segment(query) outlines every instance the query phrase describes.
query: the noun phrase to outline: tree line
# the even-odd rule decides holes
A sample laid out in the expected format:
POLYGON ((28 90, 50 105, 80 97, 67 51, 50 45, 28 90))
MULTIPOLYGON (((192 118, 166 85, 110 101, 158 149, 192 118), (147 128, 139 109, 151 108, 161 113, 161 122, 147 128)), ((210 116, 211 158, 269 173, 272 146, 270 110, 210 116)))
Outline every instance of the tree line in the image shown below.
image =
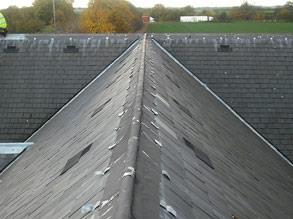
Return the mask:
POLYGON ((85 10, 78 11, 73 8, 73 0, 54 0, 55 6, 56 21, 54 24, 53 13, 53 0, 35 0, 32 6, 20 8, 13 6, 1 11, 7 19, 9 27, 9 32, 21 33, 56 32, 68 33, 72 32, 93 33, 106 33, 135 32, 142 27, 141 15, 149 15, 154 17, 155 21, 162 22, 179 21, 181 16, 210 16, 214 17, 214 22, 252 21, 280 21, 293 22, 293 1, 288 1, 284 6, 275 8, 266 8, 254 6, 244 2, 241 6, 223 9, 208 9, 201 10, 188 6, 181 8, 168 8, 161 4, 157 4, 152 8, 146 9, 134 7, 132 4, 125 0, 90 0, 88 6, 85 10))
POLYGON ((40 33, 53 32, 68 33, 72 32, 95 33, 109 33, 130 32, 134 32, 142 27, 141 12, 126 0, 89 0, 88 8, 80 12, 73 8, 73 0, 55 0, 55 12, 56 22, 54 22, 53 9, 53 0, 35 0, 31 7, 27 7, 19 8, 15 6, 10 7, 2 11, 7 20, 9 32, 20 33, 35 33, 42 32, 40 33))
POLYGON ((245 1, 240 7, 235 7, 222 9, 220 8, 199 10, 189 6, 182 8, 167 8, 160 4, 155 5, 152 9, 141 9, 146 13, 155 18, 156 21, 163 22, 175 22, 180 20, 180 16, 210 16, 214 17, 214 22, 222 22, 245 21, 284 21, 289 22, 293 21, 293 1, 288 1, 285 5, 281 7, 271 8, 267 8, 255 6, 249 4, 245 1))

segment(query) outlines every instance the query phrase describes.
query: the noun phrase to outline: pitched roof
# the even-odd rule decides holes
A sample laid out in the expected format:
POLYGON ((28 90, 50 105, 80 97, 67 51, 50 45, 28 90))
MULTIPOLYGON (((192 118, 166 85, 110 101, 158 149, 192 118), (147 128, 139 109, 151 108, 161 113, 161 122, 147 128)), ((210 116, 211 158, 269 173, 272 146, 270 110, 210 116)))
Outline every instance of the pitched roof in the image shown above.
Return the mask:
POLYGON ((66 106, 28 140, 35 143, 12 166, 1 175, 0 194, 0 217, 21 218, 25 217, 80 218, 88 218, 94 216, 101 218, 236 218, 290 218, 293 214, 291 206, 293 199, 293 171, 291 166, 245 124, 213 94, 155 43, 148 38, 136 43, 99 76, 66 106))
POLYGON ((0 142, 8 142, 23 141, 27 138, 50 118, 75 95, 105 68, 129 46, 137 39, 137 35, 126 35, 119 35, 10 35, 5 39, 0 39, 0 97, 0 142))
POLYGON ((161 44, 230 106, 243 118, 292 161, 293 157, 293 65, 293 35, 221 34, 173 34, 165 35, 162 34, 154 36, 161 44))

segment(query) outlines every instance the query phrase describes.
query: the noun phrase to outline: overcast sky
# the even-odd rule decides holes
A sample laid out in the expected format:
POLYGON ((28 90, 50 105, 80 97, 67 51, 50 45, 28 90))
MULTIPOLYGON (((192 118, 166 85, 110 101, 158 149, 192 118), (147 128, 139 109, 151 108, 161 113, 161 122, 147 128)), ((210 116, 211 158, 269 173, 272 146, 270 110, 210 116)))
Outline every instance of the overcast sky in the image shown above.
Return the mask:
MULTIPOLYGON (((239 5, 245 1, 243 0, 128 0, 131 2, 136 6, 139 7, 151 7, 157 3, 161 3, 166 6, 173 7, 182 7, 187 5, 191 5, 195 7, 203 7, 208 6, 213 7, 228 6, 232 6, 239 5)), ((28 6, 32 4, 33 0, 0 0, 1 1, 0 6, 1 9, 6 8, 12 5, 15 5, 19 7, 28 6)), ((285 4, 288 0, 249 0, 248 2, 255 5, 272 6, 285 4)), ((74 5, 76 7, 86 7, 87 5, 88 0, 75 0, 74 5)))

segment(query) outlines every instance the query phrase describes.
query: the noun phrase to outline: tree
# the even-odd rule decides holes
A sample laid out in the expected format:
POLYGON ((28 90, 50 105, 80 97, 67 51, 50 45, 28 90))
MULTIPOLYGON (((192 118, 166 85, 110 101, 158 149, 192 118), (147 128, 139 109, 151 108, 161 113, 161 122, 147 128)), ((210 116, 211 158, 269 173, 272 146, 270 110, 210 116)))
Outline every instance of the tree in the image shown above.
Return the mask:
POLYGON ((281 20, 289 21, 293 21, 293 1, 288 1, 281 9, 277 11, 277 18, 281 20))
MULTIPOLYGON (((75 26, 77 22, 77 17, 75 13, 74 12, 72 4, 73 4, 73 0, 55 0, 56 16, 56 27, 58 31, 66 32, 70 31, 73 27, 72 28, 73 23, 75 26)), ((33 3, 33 9, 34 7, 36 17, 42 22, 43 22, 45 26, 52 26, 53 24, 53 9, 52 0, 35 0, 33 3)))
POLYGON ((151 17, 152 17, 156 20, 154 21, 164 21, 163 17, 166 15, 166 7, 165 9, 164 5, 160 4, 156 4, 152 9, 150 13, 151 17))
POLYGON ((133 32, 137 30, 142 26, 141 15, 136 8, 127 1, 123 0, 92 0, 89 2, 88 9, 81 15, 81 27, 84 32, 98 33, 129 32, 133 32))
POLYGON ((221 22, 226 22, 230 21, 230 19, 227 13, 227 12, 224 11, 220 13, 221 14, 216 15, 216 21, 221 22))
POLYGON ((16 6, 12 6, 5 10, 3 10, 3 13, 7 20, 9 32, 20 33, 29 33, 40 32, 40 31, 44 25, 36 16, 32 7, 18 8, 16 6))
POLYGON ((194 16, 195 15, 195 11, 193 7, 191 6, 185 6, 187 7, 183 7, 181 10, 181 11, 182 14, 180 15, 185 16, 194 16))
POLYGON ((230 13, 230 17, 235 20, 244 20, 248 21, 249 20, 253 20, 255 18, 256 12, 255 7, 251 5, 250 5, 246 2, 239 7, 235 7, 231 9, 230 13))

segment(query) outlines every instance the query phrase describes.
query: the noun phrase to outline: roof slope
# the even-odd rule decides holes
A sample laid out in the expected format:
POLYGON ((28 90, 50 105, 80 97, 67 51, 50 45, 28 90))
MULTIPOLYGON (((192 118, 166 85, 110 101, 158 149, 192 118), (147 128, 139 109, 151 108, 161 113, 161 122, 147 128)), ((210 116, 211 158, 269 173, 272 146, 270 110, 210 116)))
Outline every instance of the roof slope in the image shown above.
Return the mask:
POLYGON ((27 138, 42 125, 77 93, 104 69, 109 64, 125 50, 133 41, 137 39, 136 35, 36 35, 10 35, 5 39, 0 39, 0 103, 0 142, 8 142, 23 141, 27 138))
POLYGON ((164 35, 155 35, 161 44, 218 95, 260 133, 290 159, 293 160, 293 54, 293 35, 251 35, 243 34, 237 35, 203 34, 173 34, 168 36, 164 35), (225 53, 225 45, 230 46, 231 50, 227 48, 225 53))
POLYGON ((140 41, 114 63, 112 67, 95 80, 33 136, 29 140, 35 143, 1 176, 0 193, 0 218, 44 217, 59 218, 63 217, 78 218, 118 218, 233 218, 291 218, 293 214, 291 206, 293 199, 293 169, 258 136, 235 116, 232 112, 198 81, 181 67, 160 48, 150 40, 145 39, 140 41))
POLYGON ((65 107, 49 121, 28 140, 35 144, 28 150, 6 171, 1 175, 0 192, 0 218, 60 218, 64 217, 77 218, 84 216, 82 212, 93 206, 86 206, 87 203, 93 203, 98 209, 99 201, 116 197, 118 186, 115 181, 109 184, 110 191, 105 191, 106 181, 114 165, 123 168, 123 159, 126 149, 119 147, 123 150, 113 156, 109 147, 119 143, 125 145, 128 129, 131 124, 132 112, 129 106, 133 101, 135 92, 133 92, 135 83, 131 76, 139 67, 137 59, 141 54, 139 45, 135 44, 109 68, 96 79, 65 107), (117 133, 119 125, 122 133, 117 133), (128 111, 123 111, 126 106, 128 111))

